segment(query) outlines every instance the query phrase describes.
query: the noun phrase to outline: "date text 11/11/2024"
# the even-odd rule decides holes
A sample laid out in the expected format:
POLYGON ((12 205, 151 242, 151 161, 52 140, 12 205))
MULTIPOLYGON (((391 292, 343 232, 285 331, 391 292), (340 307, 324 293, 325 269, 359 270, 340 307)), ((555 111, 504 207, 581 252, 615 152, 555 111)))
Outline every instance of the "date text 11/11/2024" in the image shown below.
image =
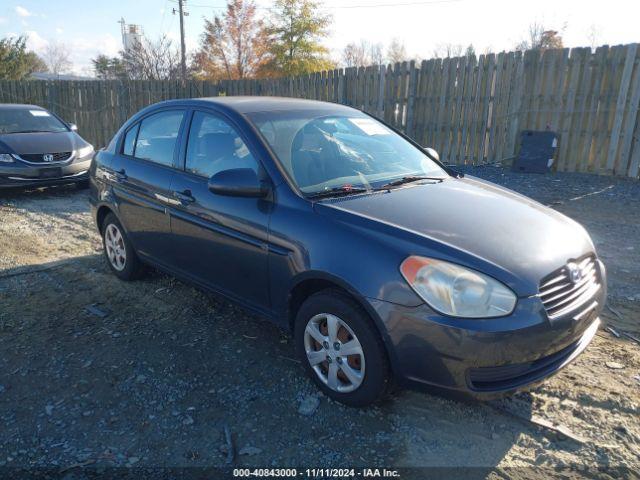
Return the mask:
POLYGON ((364 468, 360 469, 338 468, 311 468, 300 470, 293 468, 286 468, 282 469, 274 468, 260 469, 247 469, 233 469, 233 476, 238 478, 245 477, 256 477, 293 478, 297 477, 310 478, 354 478, 358 477, 363 478, 400 478, 400 474, 397 470, 382 468, 364 468))

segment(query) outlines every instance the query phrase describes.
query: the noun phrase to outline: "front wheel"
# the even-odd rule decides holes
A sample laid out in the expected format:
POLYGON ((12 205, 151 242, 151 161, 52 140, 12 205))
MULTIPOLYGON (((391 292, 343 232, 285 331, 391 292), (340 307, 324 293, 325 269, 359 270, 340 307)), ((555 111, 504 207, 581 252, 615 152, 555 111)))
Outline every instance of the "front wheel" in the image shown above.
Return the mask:
POLYGON ((391 378, 388 360, 382 340, 372 320, 354 300, 339 290, 326 290, 310 296, 300 308, 296 317, 295 332, 295 341, 298 355, 310 377, 326 395, 335 400, 351 406, 363 406, 382 400, 389 390, 391 378))
POLYGON ((138 258, 120 223, 113 213, 109 213, 105 219, 102 228, 102 237, 104 250, 108 265, 113 273, 119 278, 123 280, 131 280, 140 277, 143 272, 144 267, 138 258))

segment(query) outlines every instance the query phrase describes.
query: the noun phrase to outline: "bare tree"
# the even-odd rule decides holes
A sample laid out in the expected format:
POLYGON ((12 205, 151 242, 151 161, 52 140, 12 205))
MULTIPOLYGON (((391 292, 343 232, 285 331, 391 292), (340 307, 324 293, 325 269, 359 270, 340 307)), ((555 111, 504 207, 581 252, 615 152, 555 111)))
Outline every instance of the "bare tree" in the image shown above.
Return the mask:
POLYGON ((387 57, 389 62, 393 64, 407 60, 407 53, 406 48, 404 44, 401 40, 397 38, 393 38, 391 42, 387 48, 387 57))
POLYGON ((73 65, 70 59, 70 51, 67 45, 57 42, 50 42, 45 48, 42 57, 49 71, 50 72, 55 75, 59 75, 70 71, 73 65))
POLYGON ((342 55, 342 61, 343 65, 347 68, 365 66, 367 63, 367 56, 365 48, 362 41, 359 45, 354 42, 350 42, 343 48, 342 55))
POLYGON ((590 46, 593 51, 598 47, 600 43, 601 29, 595 24, 591 24, 587 32, 587 37, 590 46))
POLYGON ((373 43, 375 44, 370 44, 369 49, 370 63, 373 65, 381 65, 385 62, 385 58, 383 48, 383 43, 373 43))
POLYGON ((463 55, 464 49, 463 45, 459 44, 443 43, 439 43, 433 51, 433 58, 440 58, 459 57, 463 55))
POLYGON ((566 23, 563 27, 561 31, 554 30, 545 28, 544 26, 536 22, 529 26, 528 38, 525 39, 515 46, 516 50, 522 51, 532 49, 544 50, 548 49, 563 48, 562 33, 566 27, 566 23))
POLYGON ((384 62, 383 45, 380 43, 371 43, 365 40, 360 40, 360 43, 351 42, 344 47, 342 53, 342 64, 346 67, 363 67, 373 65, 380 65, 384 62))
POLYGON ((130 49, 121 53, 122 57, 122 62, 128 78, 132 79, 159 80, 176 79, 180 77, 180 53, 173 45, 170 39, 163 35, 156 41, 150 41, 145 38, 139 43, 137 43, 130 49))

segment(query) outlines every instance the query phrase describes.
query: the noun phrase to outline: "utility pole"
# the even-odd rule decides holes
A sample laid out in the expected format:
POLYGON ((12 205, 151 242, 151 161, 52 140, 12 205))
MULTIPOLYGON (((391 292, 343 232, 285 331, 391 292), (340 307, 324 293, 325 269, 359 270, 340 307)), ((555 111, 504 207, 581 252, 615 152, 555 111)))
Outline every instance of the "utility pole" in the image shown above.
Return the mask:
POLYGON ((181 67, 182 79, 186 81, 186 51, 185 44, 184 21, 184 17, 190 15, 184 9, 184 3, 186 3, 186 0, 178 0, 178 12, 174 7, 173 12, 174 16, 177 12, 179 14, 180 26, 181 48, 181 67))

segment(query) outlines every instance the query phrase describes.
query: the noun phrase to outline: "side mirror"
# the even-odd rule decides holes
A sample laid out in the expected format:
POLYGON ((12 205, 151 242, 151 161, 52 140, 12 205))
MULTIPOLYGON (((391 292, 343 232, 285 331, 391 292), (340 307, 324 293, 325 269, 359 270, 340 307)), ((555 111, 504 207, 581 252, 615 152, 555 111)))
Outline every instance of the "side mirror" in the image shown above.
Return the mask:
POLYGON ((221 171, 215 174, 209 179, 208 188, 212 193, 220 195, 240 197, 249 197, 262 198, 268 195, 269 189, 267 185, 259 179, 255 171, 249 168, 238 168, 236 169, 229 169, 221 171))
POLYGON ((68 125, 71 131, 76 132, 78 131, 78 129, 77 125, 73 123, 69 123, 68 125))
POLYGON ((434 149, 430 147, 425 147, 424 150, 425 154, 432 159, 439 162, 440 158, 438 152, 434 149))

